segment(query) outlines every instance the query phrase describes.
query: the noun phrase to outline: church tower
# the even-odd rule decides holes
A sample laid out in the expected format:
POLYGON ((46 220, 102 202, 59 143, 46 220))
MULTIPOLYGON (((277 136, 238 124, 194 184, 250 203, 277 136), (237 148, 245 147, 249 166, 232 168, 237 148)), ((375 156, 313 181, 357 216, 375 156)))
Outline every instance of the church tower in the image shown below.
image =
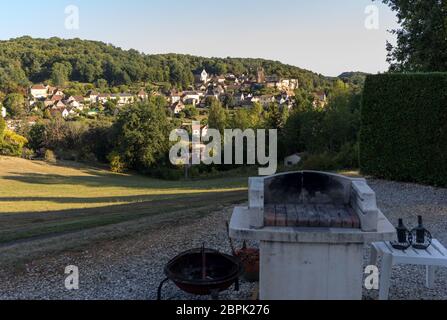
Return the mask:
POLYGON ((260 66, 257 70, 257 83, 265 83, 265 72, 263 68, 261 67, 260 66))

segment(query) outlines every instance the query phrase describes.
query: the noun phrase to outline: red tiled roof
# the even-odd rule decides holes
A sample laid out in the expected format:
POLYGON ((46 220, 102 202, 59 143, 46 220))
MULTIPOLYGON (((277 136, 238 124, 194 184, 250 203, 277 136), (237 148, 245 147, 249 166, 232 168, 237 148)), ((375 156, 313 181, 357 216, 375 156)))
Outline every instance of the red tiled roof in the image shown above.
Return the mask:
POLYGON ((41 84, 40 84, 36 85, 35 85, 30 88, 33 90, 43 90, 47 88, 43 85, 41 84))
POLYGON ((63 96, 61 95, 54 95, 51 99, 51 101, 59 101, 63 99, 63 96))

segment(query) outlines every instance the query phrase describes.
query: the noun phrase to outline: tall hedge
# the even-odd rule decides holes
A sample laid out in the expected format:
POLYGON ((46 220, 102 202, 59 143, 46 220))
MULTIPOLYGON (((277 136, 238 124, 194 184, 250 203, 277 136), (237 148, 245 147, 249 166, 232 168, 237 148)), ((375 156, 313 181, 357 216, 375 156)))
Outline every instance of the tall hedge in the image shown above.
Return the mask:
POLYGON ((362 105, 362 120, 360 138, 360 165, 363 173, 387 179, 428 184, 447 187, 447 73, 416 73, 414 74, 385 74, 368 76, 365 83, 362 105))

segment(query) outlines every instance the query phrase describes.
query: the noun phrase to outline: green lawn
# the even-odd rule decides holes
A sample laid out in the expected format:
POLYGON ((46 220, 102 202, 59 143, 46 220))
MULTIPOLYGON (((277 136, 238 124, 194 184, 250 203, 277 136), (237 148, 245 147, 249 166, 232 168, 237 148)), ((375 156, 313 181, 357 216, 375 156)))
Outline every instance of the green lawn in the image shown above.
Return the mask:
POLYGON ((220 206, 247 200, 246 178, 230 178, 196 181, 180 181, 174 182, 158 180, 136 175, 126 175, 114 174, 105 170, 89 167, 74 163, 63 163, 56 165, 51 165, 44 162, 5 157, 0 157, 0 243, 87 229, 154 216, 170 214, 174 218, 181 215, 186 219, 185 212, 194 217, 198 214, 205 214, 220 206))

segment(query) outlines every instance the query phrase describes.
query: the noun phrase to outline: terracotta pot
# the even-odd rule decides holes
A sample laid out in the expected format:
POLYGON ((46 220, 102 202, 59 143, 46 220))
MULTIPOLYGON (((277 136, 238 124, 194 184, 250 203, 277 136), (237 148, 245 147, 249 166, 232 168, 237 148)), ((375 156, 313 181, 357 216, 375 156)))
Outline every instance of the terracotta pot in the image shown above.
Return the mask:
POLYGON ((244 269, 244 273, 242 276, 246 281, 251 282, 259 282, 259 273, 260 269, 259 264, 259 249, 253 248, 247 248, 245 247, 236 251, 236 255, 241 261, 243 265, 244 269))

